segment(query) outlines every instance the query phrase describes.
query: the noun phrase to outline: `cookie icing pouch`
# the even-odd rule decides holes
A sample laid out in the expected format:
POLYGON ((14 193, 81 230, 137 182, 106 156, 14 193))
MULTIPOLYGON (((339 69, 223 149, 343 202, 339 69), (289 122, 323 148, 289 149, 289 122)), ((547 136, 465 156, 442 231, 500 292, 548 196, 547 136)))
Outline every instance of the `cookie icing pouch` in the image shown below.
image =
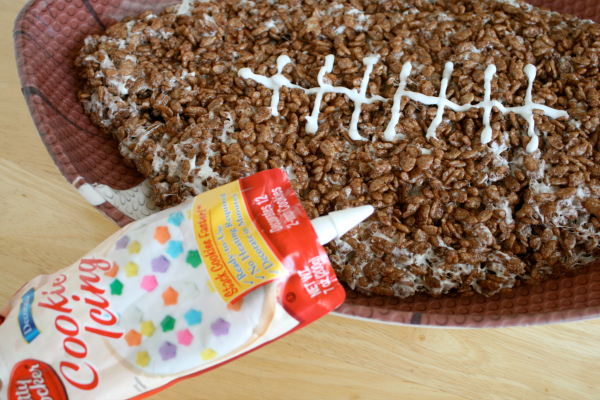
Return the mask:
MULTIPOLYGON (((339 306, 345 298, 345 291, 337 280, 317 234, 284 173, 276 169, 262 172, 204 193, 193 200, 131 224, 116 233, 73 265, 50 275, 38 276, 20 289, 0 312, 4 321, 0 326, 0 399, 117 399, 144 398, 180 379, 205 372, 312 322, 339 306)), ((368 217, 373 210, 368 210, 361 219, 368 217)))

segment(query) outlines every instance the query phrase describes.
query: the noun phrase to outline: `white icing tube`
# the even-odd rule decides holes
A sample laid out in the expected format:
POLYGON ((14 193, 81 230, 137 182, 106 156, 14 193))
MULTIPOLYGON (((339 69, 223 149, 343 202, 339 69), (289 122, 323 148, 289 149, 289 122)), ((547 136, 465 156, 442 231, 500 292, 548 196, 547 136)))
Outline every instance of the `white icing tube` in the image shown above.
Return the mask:
POLYGON ((312 225, 316 232, 321 245, 324 245, 337 238, 341 237, 361 222, 368 218, 374 211, 374 207, 369 205, 359 207, 341 210, 332 212, 327 215, 311 220, 312 225))
MULTIPOLYGON (((384 139, 391 142, 396 136, 395 128, 399 121, 401 100, 403 96, 426 105, 435 105, 438 109, 435 116, 427 130, 426 139, 435 138, 437 129, 442 121, 444 108, 448 107, 457 112, 463 112, 473 108, 483 108, 483 129, 481 135, 481 143, 486 144, 492 140, 491 111, 495 107, 504 115, 510 112, 520 115, 528 122, 528 135, 532 138, 526 148, 527 152, 532 153, 538 148, 539 139, 536 133, 533 111, 537 109, 543 111, 544 115, 554 119, 569 116, 566 111, 553 109, 547 106, 534 103, 532 99, 532 92, 533 84, 536 74, 536 67, 531 64, 526 65, 523 70, 528 79, 528 85, 523 105, 515 107, 506 107, 497 100, 491 100, 491 84, 496 70, 495 66, 491 64, 486 68, 484 78, 484 99, 480 103, 459 105, 450 101, 446 98, 446 92, 453 70, 453 63, 447 61, 443 73, 439 95, 435 97, 405 90, 412 68, 411 63, 406 61, 399 76, 399 85, 393 98, 393 103, 390 120, 384 132, 384 139)), ((335 93, 347 95, 355 106, 348 131, 349 137, 353 140, 367 140, 358 134, 358 121, 360 117, 362 104, 371 104, 377 101, 390 101, 380 96, 365 97, 370 75, 380 56, 368 56, 363 59, 363 63, 366 67, 361 84, 360 91, 340 87, 336 87, 324 82, 325 73, 332 73, 334 62, 334 55, 325 56, 325 65, 320 69, 317 80, 319 84, 318 88, 305 89, 292 83, 280 73, 291 60, 287 55, 278 56, 277 63, 278 73, 269 78, 255 74, 249 68, 244 68, 239 71, 239 76, 245 79, 252 79, 273 91, 271 103, 272 115, 278 116, 277 108, 279 101, 279 89, 284 86, 303 90, 307 95, 316 94, 314 105, 311 115, 306 118, 306 132, 315 134, 318 129, 318 118, 324 93, 335 93)))
POLYGON ((127 225, 73 264, 52 274, 38 276, 23 286, 0 311, 0 399, 69 399, 123 400, 148 396, 176 380, 206 372, 305 326, 340 306, 346 294, 327 258, 327 253, 319 244, 339 236, 372 213, 370 206, 336 212, 314 222, 319 236, 305 230, 308 219, 283 171, 270 169, 203 193, 188 201, 127 225))

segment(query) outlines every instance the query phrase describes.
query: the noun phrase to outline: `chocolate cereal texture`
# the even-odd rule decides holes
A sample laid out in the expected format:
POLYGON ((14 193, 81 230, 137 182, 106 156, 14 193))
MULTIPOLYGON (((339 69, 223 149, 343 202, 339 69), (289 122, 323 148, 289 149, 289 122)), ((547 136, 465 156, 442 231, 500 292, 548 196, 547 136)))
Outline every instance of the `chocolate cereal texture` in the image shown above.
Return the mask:
POLYGON ((472 1, 318 1, 282 0, 275 3, 229 0, 175 5, 157 16, 147 12, 108 27, 105 35, 88 36, 76 62, 86 83, 78 96, 93 123, 117 139, 122 157, 150 180, 156 202, 161 208, 176 205, 199 193, 270 167, 285 169, 310 218, 340 209, 370 204, 377 208, 373 218, 326 247, 339 279, 362 293, 404 297, 423 291, 435 296, 454 291, 466 295, 478 293, 488 296, 522 284, 534 284, 592 262, 597 256, 600 233, 599 56, 600 24, 542 10, 520 2, 472 1), (491 97, 507 108, 525 104, 529 81, 523 70, 530 63, 537 69, 532 88, 532 102, 568 112, 568 117, 552 118, 535 109, 533 117, 539 145, 529 152, 528 123, 522 116, 493 109, 490 116, 491 140, 483 145, 484 109, 455 112, 446 106, 433 138, 426 133, 439 110, 403 96, 393 140, 383 134, 392 117, 393 100, 404 64, 412 64, 405 89, 428 96, 439 96, 446 62, 454 63, 445 97, 457 105, 475 104, 485 99, 485 69, 493 64, 496 70, 491 81, 491 97), (268 78, 278 73, 277 58, 285 55, 291 60, 281 71, 290 82, 304 89, 319 87, 318 75, 328 55, 336 56, 332 70, 323 76, 323 82, 359 91, 366 71, 365 57, 376 56, 365 94, 391 100, 362 104, 357 127, 363 140, 352 140, 349 133, 355 103, 345 94, 324 93, 315 134, 306 132, 306 118, 312 114, 316 95, 282 86, 276 117, 270 108, 273 91, 254 80, 238 76, 243 67, 268 78))

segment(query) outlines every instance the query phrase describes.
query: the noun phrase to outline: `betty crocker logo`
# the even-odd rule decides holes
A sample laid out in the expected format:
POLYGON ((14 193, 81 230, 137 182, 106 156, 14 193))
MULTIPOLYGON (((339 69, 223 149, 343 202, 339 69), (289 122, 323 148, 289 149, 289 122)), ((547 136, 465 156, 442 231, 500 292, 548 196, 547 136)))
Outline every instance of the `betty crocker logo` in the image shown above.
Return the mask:
POLYGON ((8 392, 8 400, 67 400, 68 398, 64 387, 60 379, 51 366, 40 361, 32 359, 28 359, 22 361, 15 365, 12 372, 8 392))
POLYGON ((68 383, 81 390, 93 390, 99 384, 99 373, 94 365, 86 361, 88 353, 88 348, 83 334, 86 332, 111 339, 117 339, 123 336, 123 332, 111 330, 119 319, 109 308, 109 301, 103 297, 106 290, 97 285, 100 281, 100 274, 109 270, 111 266, 109 261, 101 259, 81 259, 78 267, 81 295, 65 293, 66 289, 64 284, 68 278, 63 274, 59 275, 52 283, 50 290, 41 292, 45 298, 36 305, 57 312, 54 325, 56 330, 62 337, 62 345, 66 357, 60 362, 59 369, 60 374, 68 383), (75 307, 80 307, 84 304, 89 308, 89 318, 93 321, 92 325, 86 322, 82 327, 75 317, 69 316, 75 307))

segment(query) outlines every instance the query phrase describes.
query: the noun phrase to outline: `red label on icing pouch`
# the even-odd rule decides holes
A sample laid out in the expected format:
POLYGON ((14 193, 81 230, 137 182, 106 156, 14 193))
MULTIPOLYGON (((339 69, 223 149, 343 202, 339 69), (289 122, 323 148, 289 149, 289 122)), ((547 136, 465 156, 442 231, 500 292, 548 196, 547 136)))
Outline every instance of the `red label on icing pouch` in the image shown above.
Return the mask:
POLYGON ((315 232, 308 217, 285 174, 280 169, 272 169, 238 181, 243 191, 247 206, 254 221, 261 229, 265 238, 278 257, 286 266, 290 274, 283 282, 280 300, 287 311, 300 321, 312 322, 339 306, 345 300, 345 291, 337 279, 324 248, 319 243, 315 232), (277 219, 281 228, 274 230, 273 225, 263 210, 270 205, 277 219), (268 175, 267 180, 263 175, 268 175))
POLYGON ((68 400, 67 395, 60 379, 52 368, 47 364, 37 360, 31 359, 26 359, 15 365, 12 372, 8 389, 8 400, 68 400))
POLYGON ((194 200, 160 212, 123 228, 72 265, 51 275, 39 276, 23 286, 0 312, 0 338, 0 383, 0 399, 19 400, 55 400, 81 398, 114 400, 144 398, 180 380, 209 371, 302 327, 330 312, 344 301, 345 291, 337 279, 310 221, 284 172, 273 168, 196 196, 194 200))

